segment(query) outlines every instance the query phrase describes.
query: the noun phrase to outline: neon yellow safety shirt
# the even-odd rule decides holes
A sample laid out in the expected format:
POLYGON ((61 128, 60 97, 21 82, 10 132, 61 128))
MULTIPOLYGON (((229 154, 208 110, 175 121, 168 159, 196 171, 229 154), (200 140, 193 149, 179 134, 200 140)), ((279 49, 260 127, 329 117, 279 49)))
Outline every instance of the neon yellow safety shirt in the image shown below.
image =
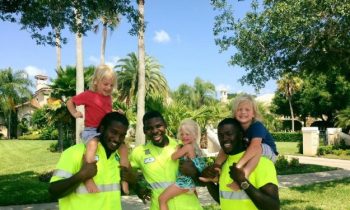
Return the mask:
MULTIPOLYGON (((244 152, 237 154, 228 156, 228 157, 224 165, 223 165, 219 181, 220 191, 220 205, 222 210, 231 210, 235 209, 244 210, 248 210, 257 209, 257 208, 245 192, 244 190, 234 191, 226 186, 234 181, 230 178, 229 171, 229 167, 234 163, 238 162, 241 157, 243 156, 244 152)), ((274 184, 278 186, 278 183, 276 171, 273 162, 265 157, 261 157, 259 162, 256 168, 249 177, 249 182, 257 188, 259 188, 269 183, 274 184)))
MULTIPOLYGON (((144 176, 147 182, 151 185, 152 189, 152 193, 151 204, 150 210, 159 210, 158 196, 170 185, 175 183, 177 173, 179 164, 179 160, 175 161, 171 159, 171 155, 176 149, 178 142, 174 139, 169 137, 169 144, 163 148, 155 146, 152 142, 149 142, 144 145, 141 145, 135 148, 132 152, 129 159, 132 167, 142 170, 144 176)), ((197 197, 193 192, 183 194, 179 195, 168 201, 169 210, 201 210, 202 208, 197 197)))
MULTIPOLYGON (((107 159, 104 148, 99 142, 96 154, 98 159, 97 166, 98 173, 92 178, 100 190, 100 193, 88 193, 83 183, 82 182, 75 191, 60 199, 59 200, 59 208, 65 210, 89 210, 87 209, 95 210, 99 209, 108 210, 121 210, 120 176, 119 162, 120 158, 116 151, 110 155, 109 159, 107 159)), ((82 165, 82 157, 85 152, 85 144, 78 144, 69 148, 63 152, 57 165, 53 176, 50 182, 52 182, 71 177, 79 171, 82 165)))

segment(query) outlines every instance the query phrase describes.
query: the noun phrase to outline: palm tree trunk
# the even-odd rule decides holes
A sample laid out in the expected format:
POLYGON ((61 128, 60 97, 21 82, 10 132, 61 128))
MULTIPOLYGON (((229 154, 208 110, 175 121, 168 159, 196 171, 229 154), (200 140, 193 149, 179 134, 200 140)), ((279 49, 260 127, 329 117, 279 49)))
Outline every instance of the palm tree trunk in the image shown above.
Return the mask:
POLYGON ((295 130, 294 123, 294 115, 291 99, 291 97, 288 97, 288 100, 291 114, 292 126, 292 132, 296 131, 295 130))
MULTIPOLYGON (((82 38, 82 34, 78 31, 76 34, 76 94, 78 94, 84 91, 84 79, 83 60, 83 51, 82 38)), ((84 119, 82 118, 77 118, 76 121, 76 134, 75 139, 76 137, 76 143, 80 143, 80 139, 79 137, 81 132, 82 132, 84 125, 84 119)), ((81 21, 81 19, 80 15, 76 9, 76 21, 77 25, 80 25, 81 21)), ((84 113, 84 107, 82 106, 77 106, 77 110, 83 113, 84 113)))
POLYGON ((137 113, 136 134, 136 145, 139 145, 144 143, 145 141, 145 137, 143 131, 143 124, 142 119, 145 112, 145 55, 144 34, 144 0, 138 0, 138 7, 140 15, 140 21, 142 25, 139 30, 138 33, 138 52, 139 56, 138 61, 139 59, 138 80, 138 84, 137 105, 137 113))
POLYGON ((103 23, 102 36, 101 52, 100 59, 100 64, 105 64, 105 49, 106 45, 107 33, 107 22, 104 21, 103 23))
POLYGON ((55 35, 56 47, 56 53, 57 59, 56 68, 57 72, 61 67, 61 44, 60 35, 60 31, 57 27, 55 30, 56 36, 55 35))

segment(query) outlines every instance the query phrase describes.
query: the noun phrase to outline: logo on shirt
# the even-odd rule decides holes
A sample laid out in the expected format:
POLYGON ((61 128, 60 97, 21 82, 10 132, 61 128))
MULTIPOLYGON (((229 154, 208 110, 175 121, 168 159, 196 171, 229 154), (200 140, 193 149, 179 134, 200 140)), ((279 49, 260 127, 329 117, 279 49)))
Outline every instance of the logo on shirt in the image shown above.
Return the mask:
POLYGON ((147 150, 144 150, 145 154, 146 155, 150 155, 151 154, 149 149, 145 149, 147 150))
POLYGON ((144 159, 144 164, 147 164, 155 161, 155 158, 153 157, 149 157, 144 159))
POLYGON ((115 160, 119 162, 120 162, 120 158, 116 153, 115 155, 115 160))

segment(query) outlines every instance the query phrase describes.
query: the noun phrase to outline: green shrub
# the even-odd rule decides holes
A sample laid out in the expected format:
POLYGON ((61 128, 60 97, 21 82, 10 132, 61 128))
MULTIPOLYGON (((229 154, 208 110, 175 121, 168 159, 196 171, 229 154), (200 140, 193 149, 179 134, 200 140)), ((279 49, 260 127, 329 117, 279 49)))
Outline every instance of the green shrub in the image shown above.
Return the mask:
POLYGON ((289 163, 289 166, 294 167, 299 167, 300 166, 299 159, 297 158, 292 158, 289 163))
POLYGON ((52 139, 50 140, 58 139, 58 133, 57 129, 53 128, 55 127, 48 126, 50 127, 45 127, 41 129, 40 130, 39 132, 41 136, 39 137, 43 140, 52 139))
POLYGON ((303 142, 301 141, 299 141, 297 145, 298 149, 298 152, 301 154, 303 154, 303 142))
POLYGON ((277 170, 280 170, 288 168, 289 164, 288 160, 284 157, 286 156, 281 155, 283 156, 278 156, 278 159, 276 161, 275 166, 277 170))
POLYGON ((333 154, 333 147, 330 145, 326 145, 328 146, 321 146, 318 148, 317 155, 333 154))
POLYGON ((272 132, 271 134, 275 141, 282 142, 297 142, 302 141, 302 133, 298 132, 272 132))

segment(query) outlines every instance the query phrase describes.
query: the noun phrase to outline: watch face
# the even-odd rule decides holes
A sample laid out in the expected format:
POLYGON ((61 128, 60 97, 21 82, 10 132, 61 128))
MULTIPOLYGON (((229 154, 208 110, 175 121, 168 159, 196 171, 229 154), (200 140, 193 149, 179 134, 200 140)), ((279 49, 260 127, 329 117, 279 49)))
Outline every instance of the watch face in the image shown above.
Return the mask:
POLYGON ((243 190, 245 190, 250 187, 249 186, 250 184, 246 181, 245 181, 240 184, 242 185, 240 185, 243 190))

